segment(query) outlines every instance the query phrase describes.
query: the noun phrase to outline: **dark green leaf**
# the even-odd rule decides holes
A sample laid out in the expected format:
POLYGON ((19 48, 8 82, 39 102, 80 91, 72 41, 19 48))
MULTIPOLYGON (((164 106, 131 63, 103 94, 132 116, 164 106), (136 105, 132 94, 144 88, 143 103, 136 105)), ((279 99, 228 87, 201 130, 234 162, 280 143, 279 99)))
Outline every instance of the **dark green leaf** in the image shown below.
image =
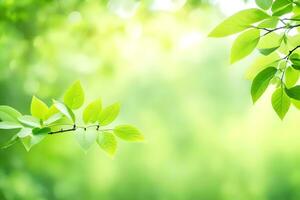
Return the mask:
POLYGON ((287 95, 291 98, 298 100, 300 100, 300 86, 296 86, 291 88, 286 88, 285 90, 287 95))

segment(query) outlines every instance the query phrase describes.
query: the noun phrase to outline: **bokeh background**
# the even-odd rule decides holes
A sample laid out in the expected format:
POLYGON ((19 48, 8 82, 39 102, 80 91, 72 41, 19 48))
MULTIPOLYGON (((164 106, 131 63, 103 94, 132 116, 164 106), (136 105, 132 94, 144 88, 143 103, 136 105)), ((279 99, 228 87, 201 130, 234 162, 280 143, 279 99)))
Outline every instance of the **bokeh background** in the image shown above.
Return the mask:
MULTIPOLYGON (((0 200, 92 200, 96 199, 111 200, 260 200, 300 200, 300 133, 298 128, 300 113, 293 107, 284 121, 280 121, 272 109, 269 92, 253 107, 250 95, 250 82, 245 79, 245 73, 256 55, 251 56, 235 65, 229 66, 229 57, 231 38, 221 39, 207 39, 207 33, 225 17, 241 9, 253 6, 254 1, 229 0, 89 0, 0 0, 0 103, 12 106, 24 113, 29 113, 30 96, 35 95, 50 103, 52 98, 59 98, 70 84, 76 80, 81 80, 85 88, 88 101, 101 96, 105 105, 119 100, 122 104, 122 112, 116 123, 128 123, 136 125, 145 134, 146 142, 137 144, 121 142, 115 158, 111 159, 95 145, 86 154, 77 143, 72 134, 64 134, 49 136, 28 153, 20 143, 0 152, 0 200)), ((0 141, 4 143, 8 136, 1 131, 0 141)))

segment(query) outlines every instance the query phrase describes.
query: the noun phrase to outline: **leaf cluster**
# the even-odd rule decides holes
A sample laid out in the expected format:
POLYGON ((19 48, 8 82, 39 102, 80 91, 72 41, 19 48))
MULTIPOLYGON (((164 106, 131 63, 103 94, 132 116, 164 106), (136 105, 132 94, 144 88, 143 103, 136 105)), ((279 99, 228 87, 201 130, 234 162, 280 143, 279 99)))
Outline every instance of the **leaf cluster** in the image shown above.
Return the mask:
POLYGON ((89 103, 84 107, 83 107, 85 99, 84 91, 79 81, 76 81, 72 86, 68 88, 63 97, 63 101, 53 99, 52 105, 48 106, 45 102, 35 96, 32 97, 30 108, 30 115, 24 115, 12 107, 4 105, 0 106, 0 129, 6 130, 5 132, 13 131, 14 135, 6 144, 2 145, 2 149, 8 147, 20 140, 27 150, 29 150, 35 145, 41 142, 46 137, 50 135, 69 132, 73 133, 80 146, 87 150, 91 147, 91 145, 97 142, 100 148, 113 157, 117 148, 117 138, 122 140, 135 142, 144 140, 143 136, 138 129, 130 125, 118 125, 112 128, 107 126, 112 124, 120 113, 120 103, 115 103, 103 108, 101 99, 97 99, 89 103))
POLYGON ((233 43, 231 50, 231 55, 230 62, 234 63, 248 56, 257 49, 260 55, 255 61, 253 65, 248 69, 247 77, 252 80, 251 93, 254 104, 264 93, 270 85, 273 85, 274 91, 271 100, 273 108, 279 117, 283 120, 291 105, 300 108, 300 86, 297 85, 300 74, 300 37, 299 33, 300 29, 300 0, 256 0, 257 8, 252 8, 240 11, 226 19, 213 30, 209 35, 211 37, 225 37, 230 35, 239 34, 233 43))

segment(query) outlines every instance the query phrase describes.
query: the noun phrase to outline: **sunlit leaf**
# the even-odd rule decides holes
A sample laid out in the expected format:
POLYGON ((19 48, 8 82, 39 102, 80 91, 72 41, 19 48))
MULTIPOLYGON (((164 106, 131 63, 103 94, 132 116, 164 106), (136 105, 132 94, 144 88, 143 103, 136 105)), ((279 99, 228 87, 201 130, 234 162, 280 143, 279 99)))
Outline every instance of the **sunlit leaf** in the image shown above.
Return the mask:
POLYGON ((15 122, 11 122, 7 121, 8 122, 4 121, 6 122, 0 122, 0 129, 18 129, 24 127, 20 124, 15 122))
POLYGON ((21 138, 22 143, 26 150, 28 151, 34 146, 42 141, 46 136, 45 134, 39 135, 31 135, 33 134, 30 135, 23 138, 21 138))
POLYGON ((249 55, 256 47, 259 41, 260 37, 260 31, 257 29, 252 29, 245 32, 238 36, 236 40, 234 42, 231 51, 231 63, 233 63, 249 55))
POLYGON ((1 120, 3 121, 7 121, 18 122, 18 117, 22 116, 22 114, 13 108, 9 106, 5 106, 3 105, 1 106, 0 107, 0 122, 1 120))
POLYGON ((62 118, 64 116, 60 113, 57 113, 51 116, 45 121, 44 122, 45 125, 49 125, 55 122, 56 122, 62 118))
POLYGON ((273 29, 271 28, 276 28, 279 21, 279 18, 277 17, 271 17, 269 18, 264 20, 260 23, 258 25, 259 28, 268 28, 273 29))
POLYGON ((105 126, 113 122, 119 114, 120 110, 120 105, 119 103, 115 103, 105 108, 100 114, 98 121, 101 126, 105 126))
POLYGON ((226 19, 213 30, 209 35, 209 37, 223 37, 237 33, 251 27, 252 24, 260 21, 269 17, 266 13, 261 10, 254 8, 250 8, 252 9, 247 9, 239 12, 226 19))
POLYGON ((91 123, 95 123, 97 121, 102 108, 102 104, 100 99, 97 100, 91 103, 87 106, 83 112, 83 121, 86 123, 84 124, 91 123))
POLYGON ((73 122, 75 122, 75 116, 73 112, 69 107, 62 103, 58 101, 54 100, 53 99, 54 106, 64 115, 73 122))
POLYGON ((265 91, 267 88, 271 80, 275 75, 277 71, 277 69, 273 67, 269 67, 260 72, 254 79, 252 83, 251 90, 252 99, 254 103, 258 100, 265 91))
POLYGON ((272 104, 273 108, 277 114, 280 118, 281 119, 283 119, 288 111, 290 107, 291 102, 290 99, 285 92, 283 88, 279 88, 273 93, 272 98, 272 104))
POLYGON ((30 128, 25 128, 25 127, 21 129, 17 134, 18 137, 23 138, 28 136, 31 135, 32 131, 32 129, 30 128))
POLYGON ((66 92, 64 96, 64 101, 65 105, 66 105, 71 109, 77 109, 81 107, 83 105, 84 101, 84 94, 83 89, 81 85, 80 81, 76 81, 66 92))
POLYGON ((267 9, 271 8, 273 0, 255 0, 257 5, 261 8, 265 10, 269 10, 267 9))
POLYGON ((286 69, 285 76, 285 82, 287 87, 289 88, 294 86, 297 82, 299 78, 300 72, 296 70, 291 67, 289 67, 286 69))
POLYGON ((31 127, 40 127, 41 125, 40 120, 38 118, 31 116, 27 115, 23 115, 25 116, 22 116, 18 118, 19 122, 20 122, 25 125, 31 127))
POLYGON ((130 125, 120 125, 116 127, 115 126, 114 133, 115 135, 124 140, 129 141, 134 141, 132 142, 138 141, 142 141, 144 140, 144 136, 141 134, 139 130, 134 127, 130 125))
POLYGON ((111 156, 114 156, 117 149, 117 141, 115 137, 112 133, 108 132, 103 132, 98 135, 97 142, 101 149, 102 149, 111 156))
POLYGON ((38 97, 33 96, 31 103, 31 115, 39 119, 45 119, 45 117, 47 113, 49 108, 48 107, 44 102, 37 98, 38 97))
POLYGON ((273 13, 273 16, 280 16, 290 12, 293 10, 293 4, 291 0, 275 0, 272 6, 272 9, 271 9, 273 13))
POLYGON ((79 144, 83 149, 87 151, 96 141, 97 137, 97 131, 95 130, 91 130, 89 129, 85 130, 81 129, 77 129, 74 133, 76 139, 79 144))

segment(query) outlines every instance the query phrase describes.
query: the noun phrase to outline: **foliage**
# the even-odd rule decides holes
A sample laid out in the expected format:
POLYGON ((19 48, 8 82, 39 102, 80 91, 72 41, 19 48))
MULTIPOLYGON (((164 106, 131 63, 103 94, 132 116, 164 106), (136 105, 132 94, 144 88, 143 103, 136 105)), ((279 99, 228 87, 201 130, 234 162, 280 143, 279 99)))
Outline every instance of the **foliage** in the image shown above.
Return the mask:
POLYGON ((242 32, 236 39, 233 44, 231 51, 231 63, 234 63, 244 58, 257 49, 261 55, 257 59, 254 64, 250 69, 251 73, 255 75, 252 82, 251 91, 252 99, 254 103, 260 98, 271 84, 275 87, 272 97, 272 105, 275 111, 282 120, 290 108, 291 103, 297 106, 300 100, 300 86, 295 86, 299 80, 300 64, 300 1, 296 0, 256 0, 257 8, 246 9, 235 14, 230 17, 217 26, 209 35, 211 37, 223 37, 242 32))
POLYGON ((14 131, 15 133, 8 143, 2 146, 2 148, 7 148, 19 140, 23 143, 24 147, 28 150, 33 146, 39 143, 48 135, 70 132, 73 132, 79 144, 86 150, 97 141, 99 147, 112 156, 116 153, 117 143, 116 137, 126 141, 141 141, 144 139, 142 135, 137 129, 130 125, 119 125, 114 128, 107 128, 106 126, 111 124, 116 119, 119 114, 120 109, 120 105, 116 103, 102 110, 102 104, 100 98, 92 102, 85 107, 82 113, 82 117, 76 110, 82 107, 84 103, 84 91, 79 81, 77 81, 65 92, 63 102, 55 100, 53 100, 53 104, 49 107, 41 100, 33 95, 30 108, 31 112, 31 115, 23 115, 12 107, 6 106, 0 106, 0 129, 4 129, 8 131, 14 131))

